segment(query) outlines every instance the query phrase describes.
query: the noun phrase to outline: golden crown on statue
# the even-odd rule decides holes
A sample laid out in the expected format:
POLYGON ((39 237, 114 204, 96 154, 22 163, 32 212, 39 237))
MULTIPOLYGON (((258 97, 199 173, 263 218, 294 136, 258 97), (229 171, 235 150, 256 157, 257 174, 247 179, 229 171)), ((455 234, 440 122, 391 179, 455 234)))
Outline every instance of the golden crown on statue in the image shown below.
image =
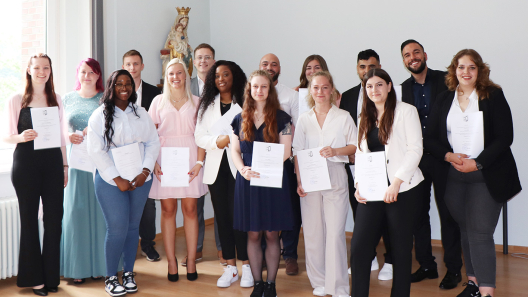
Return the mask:
POLYGON ((183 15, 188 15, 188 14, 191 9, 190 7, 184 8, 186 7, 178 8, 180 7, 176 7, 176 8, 178 12, 178 14, 183 15))

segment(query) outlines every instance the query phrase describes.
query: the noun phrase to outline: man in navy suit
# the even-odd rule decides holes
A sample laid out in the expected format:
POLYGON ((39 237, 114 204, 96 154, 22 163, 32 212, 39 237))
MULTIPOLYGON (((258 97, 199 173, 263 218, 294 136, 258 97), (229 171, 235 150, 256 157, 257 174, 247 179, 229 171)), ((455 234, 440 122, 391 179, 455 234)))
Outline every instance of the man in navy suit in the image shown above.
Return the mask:
MULTIPOLYGON (((157 95, 161 94, 160 89, 143 81, 141 77, 141 73, 144 68, 143 59, 140 53, 136 50, 130 50, 123 55, 123 63, 122 68, 128 71, 133 76, 137 94, 137 99, 136 104, 143 107, 148 111, 152 101, 157 95)), ((140 220, 139 234, 141 238, 141 243, 142 255, 146 256, 148 261, 159 261, 160 259, 159 253, 154 248, 156 232, 155 222, 156 218, 155 199, 148 198, 144 209, 141 221, 140 220)))
MULTIPOLYGON (((461 270, 462 266, 460 230, 457 224, 449 212, 444 200, 444 196, 447 180, 447 173, 440 161, 431 155, 428 151, 424 150, 419 166, 425 178, 422 184, 423 190, 414 232, 416 258, 421 267, 412 275, 411 282, 418 282, 427 278, 432 279, 438 278, 437 264, 432 254, 430 216, 429 218, 431 185, 434 185, 434 191, 441 224, 441 238, 444 251, 444 261, 448 270, 439 287, 443 289, 454 289, 461 280, 461 270)), ((426 66, 427 56, 422 45, 418 41, 410 39, 402 43, 401 50, 404 65, 412 76, 402 83, 402 101, 410 104, 416 107, 419 114, 423 135, 427 134, 428 120, 430 112, 434 106, 436 96, 446 90, 445 79, 446 72, 430 69, 426 66)))

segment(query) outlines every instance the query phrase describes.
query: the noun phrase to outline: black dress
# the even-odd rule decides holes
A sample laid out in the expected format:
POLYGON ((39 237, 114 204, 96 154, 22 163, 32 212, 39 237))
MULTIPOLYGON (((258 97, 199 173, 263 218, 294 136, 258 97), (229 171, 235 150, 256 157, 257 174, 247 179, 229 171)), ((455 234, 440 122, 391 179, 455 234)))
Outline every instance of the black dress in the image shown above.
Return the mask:
MULTIPOLYGON (((18 198, 21 224, 19 266, 17 281, 18 287, 30 287, 44 284, 49 287, 57 287, 60 282, 60 247, 62 228, 64 184, 64 176, 62 154, 60 148, 54 148, 38 150, 34 150, 34 140, 22 143, 18 143, 14 152, 11 178, 18 198), (43 220, 45 229, 43 242, 42 253, 39 238, 38 219, 39 199, 42 198, 44 216, 43 220)), ((28 129, 33 129, 30 108, 21 109, 17 128, 19 134, 28 129)))
MULTIPOLYGON (((236 176, 235 193, 234 228, 243 231, 273 231, 292 230, 293 226, 293 216, 288 175, 283 165, 283 175, 282 188, 274 188, 254 186, 250 186, 250 181, 246 180, 238 171, 236 176)), ((244 166, 251 166, 253 151, 253 141, 240 141, 240 147, 243 158, 244 166)), ((279 133, 289 124, 291 124, 291 117, 285 112, 281 110, 277 110, 277 133, 279 133)), ((241 138, 242 117, 239 113, 234 119, 232 123, 234 134, 241 138)), ((264 122, 257 130, 254 126, 255 141, 265 142, 263 135, 263 131, 265 124, 264 122)), ((284 162, 291 162, 288 159, 284 162)))

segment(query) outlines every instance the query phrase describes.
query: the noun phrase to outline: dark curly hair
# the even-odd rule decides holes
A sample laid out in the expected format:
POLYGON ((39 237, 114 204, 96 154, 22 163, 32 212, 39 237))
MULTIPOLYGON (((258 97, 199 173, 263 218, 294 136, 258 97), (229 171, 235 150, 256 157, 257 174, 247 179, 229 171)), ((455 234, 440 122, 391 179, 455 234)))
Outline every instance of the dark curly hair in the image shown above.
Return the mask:
MULTIPOLYGON (((135 85, 134 80, 130 73, 127 70, 121 69, 113 72, 107 80, 105 90, 101 99, 100 100, 101 105, 105 105, 104 106, 103 114, 105 119, 105 126, 104 137, 106 144, 106 150, 108 151, 112 145, 116 146, 112 140, 114 134, 114 130, 112 126, 114 118, 115 110, 115 85, 118 77, 122 75, 126 75, 130 78, 132 86, 132 93, 128 100, 130 102, 135 103, 137 100, 137 94, 135 90, 135 85)), ((132 107, 134 114, 139 118, 135 105, 133 103, 132 107)))
POLYGON ((200 101, 196 114, 196 118, 202 119, 205 112, 211 104, 214 104, 215 97, 220 93, 215 82, 216 74, 216 70, 218 67, 223 65, 228 66, 233 76, 233 82, 231 90, 233 97, 233 103, 237 103, 238 105, 243 106, 244 100, 244 90, 247 80, 246 76, 240 66, 233 61, 220 60, 215 62, 207 74, 202 95, 200 101))

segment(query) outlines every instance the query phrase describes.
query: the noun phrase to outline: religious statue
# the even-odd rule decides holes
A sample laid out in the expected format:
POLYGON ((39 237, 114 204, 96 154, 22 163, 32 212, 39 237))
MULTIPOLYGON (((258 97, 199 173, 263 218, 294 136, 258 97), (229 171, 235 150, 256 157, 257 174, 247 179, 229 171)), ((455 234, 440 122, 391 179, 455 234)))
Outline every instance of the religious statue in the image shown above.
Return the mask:
POLYGON ((187 32, 187 28, 189 20, 188 14, 191 9, 189 6, 188 8, 182 7, 183 8, 176 7, 178 15, 168 35, 164 48, 160 52, 163 66, 162 81, 165 76, 165 72, 166 66, 171 59, 178 58, 184 61, 187 67, 190 77, 193 71, 192 56, 193 51, 189 43, 187 32))

